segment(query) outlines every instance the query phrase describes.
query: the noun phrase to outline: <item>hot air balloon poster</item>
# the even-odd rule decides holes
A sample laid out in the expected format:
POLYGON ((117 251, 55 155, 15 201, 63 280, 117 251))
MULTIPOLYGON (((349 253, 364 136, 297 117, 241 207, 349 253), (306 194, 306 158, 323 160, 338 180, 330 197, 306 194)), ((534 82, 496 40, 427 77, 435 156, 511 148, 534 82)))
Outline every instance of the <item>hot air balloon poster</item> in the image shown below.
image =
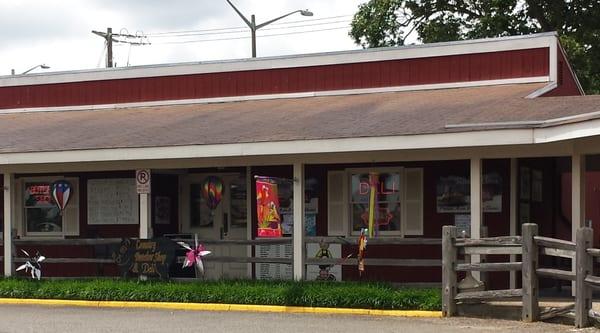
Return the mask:
POLYGON ((72 189, 71 185, 68 181, 60 180, 53 183, 51 189, 52 198, 60 211, 60 215, 62 215, 67 205, 71 195, 72 189))
POLYGON ((282 237, 281 220, 279 212, 279 207, 278 188, 276 183, 272 180, 265 178, 256 180, 257 205, 258 225, 258 233, 257 237, 274 238, 282 237))
POLYGON ((217 177, 213 176, 208 176, 205 180, 202 187, 202 195, 206 204, 211 211, 211 216, 214 215, 214 211, 221 201, 223 193, 223 183, 221 179, 217 177))

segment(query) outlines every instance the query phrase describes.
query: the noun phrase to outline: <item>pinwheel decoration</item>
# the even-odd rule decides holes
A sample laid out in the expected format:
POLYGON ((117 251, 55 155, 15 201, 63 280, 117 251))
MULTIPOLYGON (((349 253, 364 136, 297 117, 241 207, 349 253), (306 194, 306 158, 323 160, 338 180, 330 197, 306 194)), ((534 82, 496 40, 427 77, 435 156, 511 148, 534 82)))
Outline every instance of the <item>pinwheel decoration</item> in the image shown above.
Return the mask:
POLYGON ((202 256, 203 257, 212 253, 206 250, 203 244, 198 244, 197 235, 195 238, 195 248, 190 247, 187 243, 183 242, 176 242, 188 251, 185 258, 182 268, 190 267, 195 266, 200 273, 204 276, 204 268, 202 260, 202 256))
POLYGON ((218 205, 221 202, 223 190, 223 183, 221 179, 213 176, 208 176, 204 182, 202 188, 202 194, 205 200, 208 207, 213 211, 218 205))
POLYGON ((71 191, 71 187, 70 183, 64 180, 60 180, 53 183, 51 187, 51 193, 54 200, 56 204, 60 211, 61 216, 70 198, 71 191))
POLYGON ((40 253, 36 251, 36 255, 32 258, 27 251, 21 250, 29 259, 22 265, 17 268, 16 271, 19 271, 24 269, 26 273, 31 270, 32 279, 36 279, 40 280, 42 272, 41 271, 41 265, 40 263, 46 259, 44 256, 40 255, 40 253))

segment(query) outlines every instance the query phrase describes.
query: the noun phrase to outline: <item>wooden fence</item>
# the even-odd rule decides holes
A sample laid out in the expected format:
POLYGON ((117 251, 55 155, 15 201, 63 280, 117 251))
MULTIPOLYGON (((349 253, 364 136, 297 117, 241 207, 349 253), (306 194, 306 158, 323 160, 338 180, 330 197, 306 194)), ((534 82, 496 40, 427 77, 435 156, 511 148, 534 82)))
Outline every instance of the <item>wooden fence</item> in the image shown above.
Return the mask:
MULTIPOLYGON (((27 261, 18 249, 25 247, 48 246, 68 247, 75 246, 117 246, 123 241, 119 238, 97 238, 93 239, 45 239, 41 240, 31 239, 13 239, 13 263, 22 263, 27 261)), ((416 259, 375 258, 369 257, 364 260, 364 265, 375 266, 428 267, 441 267, 442 263, 441 259, 416 259)), ((208 262, 231 263, 255 263, 282 264, 293 265, 293 258, 266 258, 257 256, 258 251, 254 251, 255 256, 217 256, 213 255, 204 257, 203 260, 208 262)), ((293 238, 287 236, 287 238, 243 240, 221 240, 199 239, 198 242, 205 245, 209 250, 211 245, 250 246, 292 244, 293 238)), ((389 237, 384 237, 369 240, 369 246, 376 245, 441 245, 441 239, 389 237)), ((93 264, 115 264, 114 259, 107 257, 102 258, 80 257, 59 258, 49 257, 44 262, 48 264, 80 264, 84 263, 93 264)), ((305 265, 358 265, 356 255, 343 260, 339 258, 315 258, 306 254, 304 260, 305 265)), ((325 242, 331 244, 357 245, 358 237, 317 237, 304 237, 304 244, 325 242)), ((183 241, 190 242, 190 239, 171 238, 175 241, 183 241)), ((177 257, 178 262, 183 262, 183 257, 177 257)), ((4 258, 0 257, 0 262, 4 258)))
POLYGON ((600 277, 593 275, 593 267, 594 257, 600 257, 600 249, 592 248, 593 232, 592 228, 582 228, 577 231, 576 242, 562 240, 538 236, 538 228, 536 224, 523 224, 521 236, 511 236, 476 239, 458 238, 456 226, 443 226, 442 246, 443 256, 442 262, 443 280, 443 315, 447 317, 456 315, 457 303, 467 301, 491 301, 516 298, 522 300, 522 320, 530 322, 547 319, 574 312, 575 324, 576 328, 590 326, 590 318, 596 319, 600 317, 592 309, 592 288, 600 288, 600 277), (458 292, 457 271, 521 271, 522 281, 522 288, 518 289, 458 292), (576 292, 575 303, 541 312, 539 304, 539 277, 570 281, 574 282, 576 292), (461 254, 508 254, 521 255, 521 262, 485 263, 460 263, 457 258, 461 254), (575 271, 556 268, 539 266, 541 255, 571 259, 577 268, 575 271))

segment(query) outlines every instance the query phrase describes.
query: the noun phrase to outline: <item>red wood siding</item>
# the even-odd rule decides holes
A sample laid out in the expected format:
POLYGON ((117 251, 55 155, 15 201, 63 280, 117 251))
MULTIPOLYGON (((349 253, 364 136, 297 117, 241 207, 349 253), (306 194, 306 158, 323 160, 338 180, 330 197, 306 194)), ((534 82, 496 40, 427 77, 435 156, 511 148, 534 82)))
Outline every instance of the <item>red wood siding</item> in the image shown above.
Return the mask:
POLYGON ((204 98, 319 91, 385 87, 517 78, 549 75, 548 47, 521 50, 421 58, 320 66, 187 75, 53 84, 49 84, 0 88, 0 109, 85 105, 204 98))
POLYGON ((559 46, 557 49, 558 58, 557 69, 557 79, 558 87, 543 95, 543 97, 564 96, 574 96, 581 95, 576 80, 575 74, 570 69, 568 60, 564 56, 559 46))

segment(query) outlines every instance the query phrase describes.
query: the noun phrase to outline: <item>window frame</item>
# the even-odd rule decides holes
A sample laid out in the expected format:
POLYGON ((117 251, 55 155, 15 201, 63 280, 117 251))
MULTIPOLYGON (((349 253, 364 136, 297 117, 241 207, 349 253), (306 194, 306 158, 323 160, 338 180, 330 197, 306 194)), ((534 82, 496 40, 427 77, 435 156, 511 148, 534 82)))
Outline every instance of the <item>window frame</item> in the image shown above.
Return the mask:
POLYGON ((360 231, 353 230, 352 211, 352 207, 353 203, 352 198, 352 176, 355 174, 361 174, 373 172, 382 173, 397 173, 400 178, 400 188, 398 189, 400 198, 399 202, 401 211, 399 230, 389 231, 379 231, 379 236, 385 237, 386 236, 405 237, 405 218, 404 214, 405 206, 405 189, 406 185, 405 178, 405 167, 401 166, 396 167, 376 167, 354 168, 349 168, 345 169, 346 175, 345 179, 347 186, 346 192, 347 192, 346 202, 345 204, 348 218, 347 225, 349 235, 354 236, 360 235, 360 231))

